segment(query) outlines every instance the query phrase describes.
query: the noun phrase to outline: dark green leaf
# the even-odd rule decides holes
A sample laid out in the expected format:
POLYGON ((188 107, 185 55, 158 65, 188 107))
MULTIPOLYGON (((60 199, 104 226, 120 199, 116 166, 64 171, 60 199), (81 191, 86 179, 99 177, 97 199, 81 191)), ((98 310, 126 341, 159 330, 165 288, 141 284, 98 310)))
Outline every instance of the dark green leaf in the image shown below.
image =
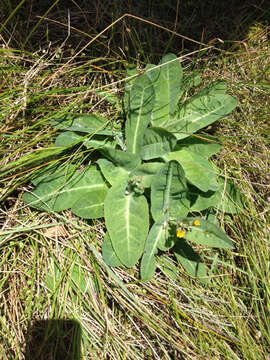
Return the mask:
POLYGON ((200 256, 193 249, 184 239, 179 239, 173 249, 174 253, 179 264, 181 264, 189 275, 201 278, 201 280, 205 280, 207 276, 207 270, 200 256))
POLYGON ((84 136, 71 131, 69 131, 59 134, 55 141, 55 146, 64 147, 81 142, 84 140, 84 136))

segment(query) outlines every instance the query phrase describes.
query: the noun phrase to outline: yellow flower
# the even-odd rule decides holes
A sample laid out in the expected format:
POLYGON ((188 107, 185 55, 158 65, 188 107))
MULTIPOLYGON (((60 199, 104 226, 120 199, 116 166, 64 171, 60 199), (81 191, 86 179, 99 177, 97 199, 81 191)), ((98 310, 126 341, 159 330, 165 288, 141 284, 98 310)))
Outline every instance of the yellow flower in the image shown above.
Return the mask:
POLYGON ((199 220, 195 220, 193 224, 195 225, 193 226, 200 226, 200 221, 199 220))
POLYGON ((185 235, 185 231, 181 229, 178 229, 177 232, 177 237, 179 238, 183 238, 185 235))

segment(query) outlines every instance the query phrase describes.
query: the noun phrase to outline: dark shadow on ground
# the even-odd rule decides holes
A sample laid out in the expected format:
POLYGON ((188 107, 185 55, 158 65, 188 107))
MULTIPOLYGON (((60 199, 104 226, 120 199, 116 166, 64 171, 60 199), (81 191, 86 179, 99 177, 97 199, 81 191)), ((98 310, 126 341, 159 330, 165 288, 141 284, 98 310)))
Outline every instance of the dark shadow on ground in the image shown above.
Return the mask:
MULTIPOLYGON (((251 25, 257 22, 269 24, 270 14, 269 0, 159 0, 130 1, 114 0, 103 1, 97 0, 82 1, 64 0, 44 0, 42 1, 26 1, 16 14, 6 25, 2 30, 2 35, 5 40, 11 39, 9 44, 18 49, 31 33, 26 49, 33 51, 51 44, 55 47, 61 45, 65 40, 65 47, 68 46, 75 51, 82 48, 89 40, 125 13, 129 13, 160 25, 203 43, 216 43, 220 48, 231 48, 232 42, 244 40, 251 25), (41 16, 46 17, 41 21, 41 16), (70 33, 68 29, 68 23, 70 27, 70 33)), ((159 58, 165 52, 173 52, 190 51, 198 48, 198 44, 172 36, 169 32, 132 18, 127 17, 114 26, 99 39, 103 44, 97 41, 86 49, 86 55, 95 56, 115 55, 111 50, 119 49, 119 56, 136 56, 138 52, 145 58, 144 53, 159 58)), ((2 24, 11 12, 19 3, 14 0, 9 0, 0 10, 0 19, 2 24)))
POLYGON ((56 320, 37 320, 30 324, 26 336, 26 341, 25 360, 81 360, 81 328, 79 323, 74 320, 66 320, 58 319, 56 320))

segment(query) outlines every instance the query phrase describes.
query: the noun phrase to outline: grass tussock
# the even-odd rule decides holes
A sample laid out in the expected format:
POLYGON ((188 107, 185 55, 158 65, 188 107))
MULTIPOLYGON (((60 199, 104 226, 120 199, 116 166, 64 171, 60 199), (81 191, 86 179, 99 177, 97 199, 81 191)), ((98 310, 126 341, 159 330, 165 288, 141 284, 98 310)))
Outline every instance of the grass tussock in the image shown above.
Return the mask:
MULTIPOLYGON (((95 26, 90 21, 84 34, 79 24, 90 19, 85 7, 71 1, 76 10, 75 23, 69 24, 57 2, 44 1, 44 9, 36 9, 34 5, 28 18, 26 14, 30 2, 20 2, 17 11, 9 0, 2 15, 0 61, 0 145, 1 163, 0 186, 1 196, 0 219, 0 359, 71 359, 183 359, 268 359, 270 342, 270 284, 269 279, 270 261, 269 170, 270 54, 269 27, 262 22, 255 23, 246 30, 248 14, 244 8, 242 15, 242 26, 235 27, 230 39, 228 17, 221 18, 227 32, 224 36, 227 48, 212 35, 215 23, 204 33, 188 33, 188 23, 183 24, 185 33, 195 40, 204 43, 212 40, 217 48, 198 51, 200 46, 193 42, 193 49, 183 49, 178 37, 137 20, 131 28, 127 19, 112 26, 102 35, 97 37, 100 31, 117 19, 119 8, 117 1, 113 2, 113 17, 107 6, 95 8, 95 26), (207 131, 219 136, 225 147, 214 159, 227 176, 234 179, 247 199, 244 212, 234 216, 221 215, 220 221, 235 243, 234 251, 199 250, 209 268, 209 280, 205 285, 187 275, 169 254, 160 258, 157 274, 149 283, 139 281, 137 269, 110 269, 102 260, 101 249, 104 236, 104 225, 102 221, 84 222, 68 211, 60 214, 49 214, 30 209, 21 200, 23 192, 31 190, 30 181, 38 170, 45 165, 75 160, 80 164, 84 162, 85 154, 79 147, 75 152, 59 150, 52 146, 56 131, 49 125, 52 117, 71 112, 85 113, 98 112, 117 122, 122 122, 121 103, 112 104, 106 98, 115 99, 123 90, 126 64, 132 62, 141 68, 146 61, 158 59, 160 52, 175 51, 182 59, 186 72, 200 72, 205 83, 218 79, 226 80, 232 94, 238 98, 239 104, 234 112, 207 131), (21 38, 20 25, 28 29, 26 40, 21 38), (53 34, 55 21, 66 25, 53 34), (158 50, 153 44, 158 35, 163 48, 158 50), (34 22, 33 14, 52 18, 46 22, 36 17, 34 22), (142 31, 147 25, 151 29, 147 34, 142 31), (58 353, 53 353, 57 341, 58 353), (89 47, 84 46, 95 38, 89 47), (67 27, 71 34, 67 39, 67 27)), ((160 2, 160 9, 142 9, 153 23, 158 23, 160 14, 165 10, 163 26, 176 32, 180 30, 176 16, 181 6, 160 2)), ((257 8, 250 15, 260 20, 267 12, 259 13, 257 8)))

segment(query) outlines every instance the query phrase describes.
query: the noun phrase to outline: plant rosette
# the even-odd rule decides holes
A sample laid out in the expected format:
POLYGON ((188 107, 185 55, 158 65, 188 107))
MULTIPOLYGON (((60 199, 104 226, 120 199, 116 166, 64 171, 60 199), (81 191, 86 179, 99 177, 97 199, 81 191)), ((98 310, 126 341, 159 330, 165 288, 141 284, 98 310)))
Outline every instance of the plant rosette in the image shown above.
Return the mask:
POLYGON ((175 254, 177 260, 190 275, 204 279, 207 275, 207 270, 202 260, 192 247, 192 243, 218 248, 233 249, 233 241, 218 227, 217 222, 207 220, 207 214, 221 211, 229 213, 236 213, 242 210, 244 205, 241 195, 235 184, 219 175, 219 170, 208 159, 220 150, 222 146, 218 139, 208 135, 199 134, 198 131, 229 114, 237 105, 236 99, 226 93, 227 89, 225 81, 214 82, 186 100, 189 90, 200 83, 197 76, 184 77, 179 59, 171 53, 163 57, 158 65, 148 64, 142 74, 133 68, 127 72, 124 101, 125 127, 123 131, 107 119, 97 114, 67 114, 53 120, 52 125, 63 132, 55 140, 55 145, 64 149, 80 145, 88 149, 90 154, 95 150, 94 160, 80 172, 74 164, 47 167, 40 172, 33 181, 35 188, 32 192, 24 193, 23 200, 36 209, 57 212, 69 209, 76 215, 85 219, 94 219, 104 217, 107 231, 102 248, 103 257, 106 263, 111 266, 133 267, 141 258, 140 273, 143 280, 151 279, 156 269, 159 252, 170 250, 175 254))

